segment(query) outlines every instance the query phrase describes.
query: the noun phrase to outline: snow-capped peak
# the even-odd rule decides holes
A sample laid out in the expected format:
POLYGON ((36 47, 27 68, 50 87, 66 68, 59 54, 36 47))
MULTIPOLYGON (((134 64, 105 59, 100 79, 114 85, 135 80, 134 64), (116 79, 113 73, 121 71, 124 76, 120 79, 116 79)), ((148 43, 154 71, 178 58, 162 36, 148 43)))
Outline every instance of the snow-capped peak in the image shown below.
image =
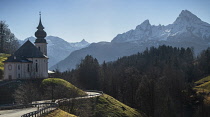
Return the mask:
POLYGON ((83 39, 79 42, 71 43, 70 42, 71 46, 76 47, 81 47, 79 48, 83 47, 82 48, 86 47, 90 45, 90 43, 89 43, 84 39, 83 39))
POLYGON ((80 43, 85 44, 89 43, 84 39, 83 38, 80 42, 80 43))
POLYGON ((148 19, 146 20, 135 28, 138 30, 146 30, 150 28, 151 26, 151 25, 148 19))
POLYGON ((202 21, 202 20, 195 15, 191 13, 191 12, 187 10, 183 10, 179 15, 173 24, 170 24, 166 26, 162 25, 157 26, 153 25, 150 24, 149 20, 145 20, 144 22, 137 26, 135 30, 131 30, 127 32, 122 34, 119 34, 111 41, 115 43, 132 42, 137 41, 141 43, 142 42, 154 40, 155 41, 163 41, 161 40, 168 41, 166 40, 181 41, 187 40, 189 41, 192 37, 196 37, 198 39, 208 41, 206 40, 210 40, 210 24, 207 23, 202 21))
POLYGON ((200 18, 199 18, 195 15, 190 12, 191 11, 186 10, 182 10, 182 11, 179 15, 179 17, 175 20, 174 24, 180 24, 181 23, 182 25, 183 21, 185 23, 198 23, 202 22, 200 18))

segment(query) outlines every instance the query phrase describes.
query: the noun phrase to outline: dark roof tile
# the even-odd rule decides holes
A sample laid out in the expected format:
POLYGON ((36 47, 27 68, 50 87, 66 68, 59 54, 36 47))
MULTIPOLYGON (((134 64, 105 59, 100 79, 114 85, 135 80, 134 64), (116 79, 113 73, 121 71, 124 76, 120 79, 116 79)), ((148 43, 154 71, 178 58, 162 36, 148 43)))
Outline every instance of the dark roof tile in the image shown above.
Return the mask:
POLYGON ((22 58, 47 58, 38 48, 33 45, 35 44, 32 44, 29 40, 25 42, 14 54, 14 56, 22 58))
POLYGON ((33 62, 27 59, 28 58, 47 58, 47 56, 46 56, 33 44, 29 41, 29 40, 25 42, 12 56, 8 57, 8 59, 3 62, 33 62))

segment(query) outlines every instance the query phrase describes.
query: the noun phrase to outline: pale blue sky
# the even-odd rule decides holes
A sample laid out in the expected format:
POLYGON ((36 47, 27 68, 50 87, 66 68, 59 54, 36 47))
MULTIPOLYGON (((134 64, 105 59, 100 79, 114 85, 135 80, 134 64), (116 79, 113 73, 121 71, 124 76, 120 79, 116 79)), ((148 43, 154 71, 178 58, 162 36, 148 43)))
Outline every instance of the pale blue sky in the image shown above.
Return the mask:
POLYGON ((181 11, 186 9, 190 11, 196 15, 204 21, 210 23, 210 0, 0 0, 0 20, 6 21, 9 27, 18 39, 24 39, 28 37, 33 36, 39 21, 39 11, 43 12, 42 13, 42 22, 48 35, 57 36, 62 38, 69 42, 76 42, 85 39, 90 42, 111 41, 117 34, 125 32, 131 29, 135 29, 135 27, 143 22, 144 20, 149 19, 152 25, 159 25, 157 24, 167 25, 173 23, 180 13, 181 11))

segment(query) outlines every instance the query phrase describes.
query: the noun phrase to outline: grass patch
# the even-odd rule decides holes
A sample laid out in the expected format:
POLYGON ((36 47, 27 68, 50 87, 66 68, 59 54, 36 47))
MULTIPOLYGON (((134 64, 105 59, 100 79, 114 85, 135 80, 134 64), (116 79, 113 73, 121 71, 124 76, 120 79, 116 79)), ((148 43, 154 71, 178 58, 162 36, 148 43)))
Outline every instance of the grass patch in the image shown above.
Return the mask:
POLYGON ((42 85, 47 86, 49 86, 53 84, 53 85, 60 86, 67 88, 70 92, 76 92, 77 94, 77 96, 83 96, 87 95, 85 92, 71 84, 71 83, 65 80, 58 78, 46 78, 48 79, 44 79, 42 82, 42 85))
POLYGON ((60 106, 59 108, 65 111, 73 114, 80 117, 144 117, 146 116, 142 113, 141 113, 135 109, 132 108, 124 104, 110 96, 106 94, 104 94, 98 97, 83 99, 75 100, 68 102, 68 101, 63 103, 58 106, 60 106))
POLYGON ((195 82, 196 86, 193 88, 197 91, 195 92, 202 94, 204 96, 204 100, 203 100, 205 105, 210 106, 210 95, 209 97, 210 89, 210 76, 206 76, 208 77, 205 77, 195 82))
POLYGON ((11 55, 9 54, 0 53, 0 69, 3 70, 4 70, 4 65, 3 60, 4 62, 7 58, 8 57, 11 55))
POLYGON ((47 115, 41 117, 77 117, 77 116, 70 114, 60 109, 58 109, 52 112, 47 115))
POLYGON ((194 89, 196 89, 199 94, 199 92, 202 93, 207 93, 205 94, 210 93, 210 76, 206 76, 208 77, 203 78, 198 81, 195 82, 196 85, 194 89))
POLYGON ((98 98, 96 107, 95 116, 96 117, 100 116, 101 117, 108 117, 106 116, 115 117, 143 117, 143 115, 135 109, 132 108, 124 104, 119 101, 108 95, 105 94, 103 95, 98 98))
POLYGON ((201 79, 195 82, 195 84, 199 85, 204 83, 210 81, 210 76, 208 76, 206 77, 201 79))

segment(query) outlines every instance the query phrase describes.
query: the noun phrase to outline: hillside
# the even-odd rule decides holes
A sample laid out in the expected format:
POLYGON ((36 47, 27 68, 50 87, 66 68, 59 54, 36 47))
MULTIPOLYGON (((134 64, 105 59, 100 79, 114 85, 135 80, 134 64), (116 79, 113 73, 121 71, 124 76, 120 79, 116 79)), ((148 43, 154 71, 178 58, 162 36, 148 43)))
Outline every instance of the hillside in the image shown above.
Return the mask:
POLYGON ((189 11, 183 10, 173 23, 165 26, 163 25, 151 25, 149 21, 150 20, 146 20, 135 28, 124 33, 120 34, 113 38, 112 42, 104 42, 94 43, 87 47, 77 51, 72 52, 69 56, 55 65, 50 68, 51 70, 57 68, 61 71, 63 71, 76 68, 76 65, 80 63, 83 58, 87 55, 91 55, 97 59, 99 63, 103 63, 103 61, 109 62, 110 61, 114 61, 121 57, 143 52, 147 48, 153 47, 157 47, 161 45, 167 45, 175 47, 182 47, 186 48, 189 47, 194 49, 195 56, 197 55, 203 50, 209 47, 210 43, 210 24, 203 21, 195 15, 189 11))
POLYGON ((32 101, 49 99, 53 99, 51 97, 51 92, 52 92, 51 88, 52 84, 54 87, 53 94, 54 92, 54 99, 62 98, 66 97, 67 98, 73 97, 82 96, 86 95, 86 93, 65 80, 57 78, 50 78, 46 79, 35 79, 25 80, 21 79, 9 81, 0 81, 0 94, 5 94, 0 96, 0 104, 9 104, 15 102, 17 102, 22 99, 29 98, 29 97, 32 98, 32 101), (17 89, 18 91, 16 94, 17 99, 16 97, 15 99, 15 92, 17 89))
MULTIPOLYGON (((210 108, 210 95, 209 97, 210 89, 210 76, 206 76, 208 77, 205 77, 195 82, 196 86, 194 88, 198 94, 200 94, 204 96, 203 100, 204 104, 204 108, 205 107, 207 111, 205 112, 210 112, 208 111, 210 108)), ((209 116, 210 113, 205 114, 209 116)))
MULTIPOLYGON (((58 91, 62 92, 62 90, 68 90, 64 92, 68 93, 74 97, 87 95, 85 92, 71 84, 71 83, 65 80, 58 78, 47 78, 49 79, 45 79, 42 81, 42 85, 46 86, 50 86, 53 85, 58 87, 56 88, 62 87, 62 88, 61 90, 57 89, 58 91)), ((66 93, 65 95, 67 95, 66 93)))
POLYGON ((70 114, 60 109, 58 109, 48 114, 43 116, 44 117, 77 117, 77 116, 70 114))
POLYGON ((197 91, 198 92, 204 93, 208 94, 210 91, 210 76, 206 76, 208 77, 205 77, 201 79, 200 80, 195 82, 196 85, 195 88, 197 91))
POLYGON ((144 114, 143 114, 132 108, 124 104, 110 96, 106 94, 104 94, 98 97, 86 99, 78 100, 74 100, 73 103, 69 103, 64 105, 61 105, 60 108, 65 111, 81 117, 119 117, 144 117, 144 114))
POLYGON ((142 114, 136 110, 124 104, 119 101, 108 95, 104 94, 105 95, 100 96, 97 101, 96 104, 96 110, 94 111, 95 115, 93 116, 98 117, 100 116, 101 117, 113 116, 120 117, 143 117, 143 114, 142 114))

